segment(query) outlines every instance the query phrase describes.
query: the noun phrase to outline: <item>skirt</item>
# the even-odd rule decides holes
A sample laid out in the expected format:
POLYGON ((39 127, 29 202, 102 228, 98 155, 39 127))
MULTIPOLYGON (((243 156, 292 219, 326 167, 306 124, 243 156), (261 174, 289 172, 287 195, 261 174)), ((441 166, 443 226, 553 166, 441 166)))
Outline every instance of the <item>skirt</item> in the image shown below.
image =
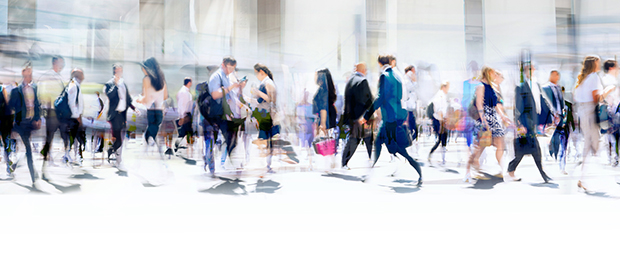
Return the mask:
MULTIPOLYGON (((484 115, 487 122, 492 133, 492 137, 502 137, 505 135, 505 131, 503 127, 498 114, 495 108, 490 107, 484 104, 484 115)), ((474 132, 477 138, 479 132, 483 131, 483 124, 481 119, 475 120, 474 132)))

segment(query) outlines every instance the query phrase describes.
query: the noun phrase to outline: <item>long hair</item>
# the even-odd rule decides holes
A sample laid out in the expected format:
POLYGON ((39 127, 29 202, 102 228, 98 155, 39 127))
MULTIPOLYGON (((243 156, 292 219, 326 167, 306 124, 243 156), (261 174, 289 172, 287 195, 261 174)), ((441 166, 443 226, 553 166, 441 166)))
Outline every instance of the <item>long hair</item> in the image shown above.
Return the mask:
POLYGON ((494 79, 492 74, 495 70, 493 68, 486 66, 484 66, 481 71, 479 79, 482 81, 484 81, 488 83, 486 84, 493 85, 494 79))
POLYGON ((151 84, 156 91, 160 91, 164 87, 165 83, 165 78, 163 72, 160 67, 159 63, 157 62, 155 58, 151 57, 146 60, 142 63, 141 64, 142 68, 144 68, 147 73, 148 77, 150 78, 151 84))
POLYGON ((337 98, 337 96, 334 83, 330 71, 326 68, 324 68, 317 71, 317 85, 319 86, 319 90, 322 89, 327 89, 328 95, 328 101, 329 105, 334 105, 337 98))
POLYGON ((578 88, 588 75, 596 71, 596 62, 600 60, 600 58, 596 56, 588 56, 584 59, 582 68, 577 78, 576 88, 578 88))
POLYGON ((272 73, 268 68, 268 67, 263 64, 259 63, 258 63, 254 65, 254 70, 258 71, 256 72, 262 71, 266 74, 267 74, 269 78, 273 81, 274 81, 272 73))

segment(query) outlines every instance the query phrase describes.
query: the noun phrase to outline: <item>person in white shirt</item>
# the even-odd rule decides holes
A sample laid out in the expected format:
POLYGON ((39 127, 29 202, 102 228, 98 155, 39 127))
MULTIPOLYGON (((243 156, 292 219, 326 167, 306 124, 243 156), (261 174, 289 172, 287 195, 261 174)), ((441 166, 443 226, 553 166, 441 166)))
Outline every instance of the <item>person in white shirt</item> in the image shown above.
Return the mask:
POLYGON ((130 95, 126 84, 123 78, 123 66, 119 64, 114 64, 112 68, 114 76, 104 85, 103 92, 107 96, 109 108, 107 114, 107 120, 110 124, 112 129, 112 134, 114 141, 112 147, 108 149, 108 162, 110 162, 110 157, 113 153, 117 156, 115 166, 120 167, 122 159, 121 151, 122 153, 123 131, 125 130, 127 117, 127 110, 131 107, 135 112, 135 107, 132 103, 132 99, 130 95))
MULTIPOLYGON (((614 60, 605 60, 603 67, 606 74, 602 77, 603 86, 609 93, 605 99, 609 107, 610 115, 613 116, 617 113, 618 107, 620 103, 620 90, 618 87, 618 76, 619 70, 617 62, 614 60)), ((618 130, 619 123, 614 123, 612 129, 607 130, 606 137, 606 141, 608 144, 608 155, 610 164, 615 167, 618 165, 618 159, 619 155, 618 142, 620 138, 620 133, 618 130)))
POLYGON ((574 100, 577 105, 577 110, 584 141, 584 147, 582 164, 582 174, 577 186, 587 192, 589 191, 584 182, 584 177, 588 176, 586 166, 589 155, 596 155, 598 151, 600 136, 600 128, 596 120, 596 106, 613 90, 603 91, 603 85, 599 76, 597 73, 600 69, 600 58, 596 56, 587 56, 583 62, 583 66, 577 80, 576 86, 574 92, 574 100))
POLYGON ((414 157, 416 157, 419 149, 417 140, 418 135, 416 118, 417 100, 418 98, 416 90, 417 88, 417 79, 415 67, 412 65, 405 67, 405 76, 403 79, 403 96, 401 101, 401 105, 406 109, 408 113, 407 122, 408 127, 412 134, 412 138, 414 141, 411 148, 414 148, 414 157))
POLYGON ((448 131, 445 126, 445 122, 447 117, 446 115, 448 107, 448 103, 447 94, 449 90, 450 86, 450 82, 442 82, 440 89, 437 93, 432 100, 433 108, 434 112, 431 118, 433 123, 433 128, 435 132, 437 139, 436 143, 432 148, 429 153, 428 158, 429 163, 431 163, 431 158, 434 151, 438 148, 439 144, 443 145, 442 146, 442 165, 446 164, 445 163, 445 159, 446 147, 448 135, 448 131))
POLYGON ((184 85, 180 88, 176 98, 177 100, 179 120, 177 121, 178 129, 178 138, 175 143, 175 153, 177 152, 181 142, 183 138, 187 137, 188 146, 191 146, 192 142, 192 138, 194 134, 192 128, 193 114, 192 116, 193 108, 193 103, 192 94, 190 93, 190 89, 192 85, 192 80, 189 76, 184 79, 184 85))
MULTIPOLYGON (((77 138, 79 145, 83 145, 84 140, 79 134, 81 124, 81 120, 84 107, 84 103, 80 86, 85 77, 82 69, 76 68, 71 71, 71 80, 66 89, 68 101, 67 102, 71 111, 71 117, 68 119, 59 119, 61 135, 64 143, 65 150, 65 154, 62 162, 67 163, 72 161, 69 155, 69 152, 77 138)), ((82 146, 78 146, 79 162, 81 164, 83 160, 82 146)))

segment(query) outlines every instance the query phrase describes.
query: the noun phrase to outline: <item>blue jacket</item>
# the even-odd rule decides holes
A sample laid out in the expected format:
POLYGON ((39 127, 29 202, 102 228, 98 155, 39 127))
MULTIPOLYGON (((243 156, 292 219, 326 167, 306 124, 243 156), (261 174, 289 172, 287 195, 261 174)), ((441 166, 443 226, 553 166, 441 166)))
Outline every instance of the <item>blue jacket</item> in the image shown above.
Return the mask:
POLYGON ((402 81, 394 73, 391 67, 386 67, 379 78, 378 93, 377 99, 373 103, 366 113, 363 119, 369 120, 373 113, 379 108, 381 108, 382 119, 384 123, 403 122, 407 117, 407 111, 401 106, 402 92, 402 81))
MULTIPOLYGON (((9 107, 16 112, 14 116, 16 125, 25 119, 27 110, 26 108, 25 99, 23 93, 23 83, 16 88, 12 89, 9 102, 9 107)), ((38 97, 38 90, 36 84, 32 83, 32 88, 34 92, 34 115, 31 121, 36 121, 40 120, 40 103, 38 97)))

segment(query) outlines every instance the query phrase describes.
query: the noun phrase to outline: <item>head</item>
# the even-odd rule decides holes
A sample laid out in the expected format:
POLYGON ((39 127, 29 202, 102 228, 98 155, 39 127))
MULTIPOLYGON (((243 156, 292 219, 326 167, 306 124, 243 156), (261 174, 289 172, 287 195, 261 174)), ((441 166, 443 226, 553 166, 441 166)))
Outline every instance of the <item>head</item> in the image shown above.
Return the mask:
POLYGON ((524 65, 524 73, 526 78, 531 79, 531 77, 535 71, 536 69, 535 65, 530 63, 531 64, 528 64, 524 65))
POLYGON ((326 68, 325 68, 318 70, 316 73, 317 84, 319 87, 319 89, 327 89, 328 93, 328 101, 331 105, 332 104, 336 101, 337 96, 334 83, 330 71, 326 68))
POLYGON ((120 64, 114 64, 113 67, 113 75, 118 78, 122 78, 123 74, 123 66, 120 64))
POLYGON ((184 80, 184 86, 188 87, 188 88, 192 86, 192 79, 189 77, 185 77, 184 80))
POLYGON ((268 67, 263 64, 259 63, 258 63, 254 65, 254 70, 257 78, 261 81, 262 81, 267 77, 273 81, 273 77, 272 73, 268 68, 268 67))
POLYGON ((394 68, 396 67, 397 62, 395 56, 391 55, 388 55, 390 60, 390 66, 394 68))
POLYGON ((148 76, 151 82, 151 84, 156 91, 162 90, 165 84, 165 78, 163 72, 160 67, 159 63, 157 62, 155 58, 151 57, 143 62, 141 65, 142 69, 146 76, 148 76))
POLYGON ((584 60, 582 64, 582 68, 577 78, 577 81, 576 86, 579 87, 579 86, 588 75, 595 72, 598 72, 600 68, 600 58, 597 56, 587 56, 584 60))
POLYGON ((446 94, 447 94, 450 88, 450 83, 448 81, 444 81, 444 83, 443 81, 440 87, 440 91, 441 90, 446 94))
POLYGON ((618 71, 618 65, 617 61, 613 60, 606 60, 603 66, 605 73, 608 73, 614 75, 614 76, 617 75, 618 71))
POLYGON ((100 97, 100 93, 97 91, 95 91, 96 96, 99 97, 100 97))
POLYGON ((486 66, 484 66, 481 71, 481 74, 479 78, 482 81, 488 84, 492 84, 495 80, 495 71, 493 68, 486 66))
POLYGON ((235 71, 235 70, 237 63, 237 62, 233 57, 229 56, 224 58, 223 59, 222 64, 221 66, 225 74, 227 75, 235 71))
POLYGON ((405 74, 413 81, 417 80, 416 79, 416 71, 414 66, 412 65, 410 65, 405 68, 405 74))
POLYGON ((362 62, 360 62, 356 64, 355 67, 356 72, 358 72, 365 76, 366 74, 367 76, 367 68, 366 63, 362 62))
POLYGON ((558 83, 560 79, 560 75, 559 71, 555 70, 552 70, 550 73, 549 81, 554 84, 556 84, 558 83))
POLYGON ((385 55, 379 55, 378 58, 378 62, 381 68, 382 67, 385 65, 389 65, 393 58, 393 56, 388 54, 383 54, 385 55))
POLYGON ((28 62, 26 62, 22 68, 22 72, 23 82, 26 83, 30 83, 32 80, 32 64, 29 60, 28 62))
POLYGON ((505 78, 504 77, 502 73, 500 71, 496 70, 495 69, 494 84, 499 85, 503 82, 505 78))
POLYGON ((60 73, 64 67, 65 65, 64 59, 62 56, 58 55, 52 57, 52 66, 54 71, 58 73, 60 73))
POLYGON ((82 83, 85 77, 84 76, 83 70, 80 68, 74 68, 71 72, 71 79, 75 79, 78 83, 82 83))

